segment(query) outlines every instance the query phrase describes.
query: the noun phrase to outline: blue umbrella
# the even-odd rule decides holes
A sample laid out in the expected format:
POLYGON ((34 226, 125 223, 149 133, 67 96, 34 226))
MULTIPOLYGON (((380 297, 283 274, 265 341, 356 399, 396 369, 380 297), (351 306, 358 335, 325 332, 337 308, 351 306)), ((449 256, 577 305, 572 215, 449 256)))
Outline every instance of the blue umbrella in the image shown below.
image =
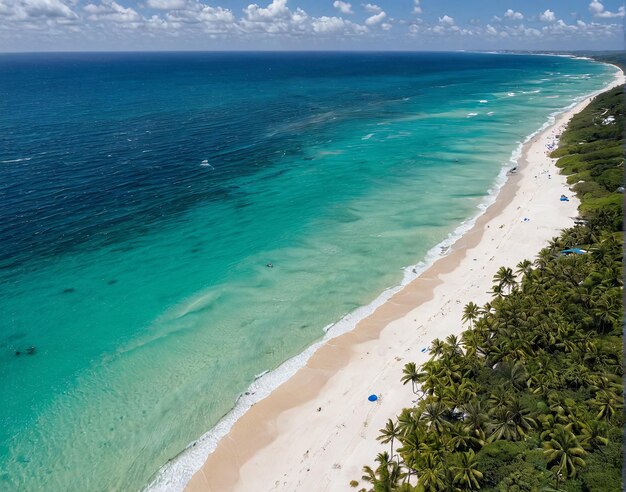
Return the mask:
POLYGON ((368 400, 372 402, 377 401, 378 398, 377 395, 373 394, 368 397, 368 400))

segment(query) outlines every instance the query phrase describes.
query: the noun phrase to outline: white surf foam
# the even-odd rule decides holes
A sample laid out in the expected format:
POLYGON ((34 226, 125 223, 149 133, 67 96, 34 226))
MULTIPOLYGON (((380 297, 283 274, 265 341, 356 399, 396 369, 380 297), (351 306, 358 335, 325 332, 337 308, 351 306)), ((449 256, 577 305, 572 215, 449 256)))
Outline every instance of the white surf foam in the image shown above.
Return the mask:
POLYGON ((401 284, 387 289, 372 302, 349 313, 337 322, 324 328, 324 336, 299 354, 286 361, 274 370, 261 373, 251 384, 246 392, 240 395, 231 411, 227 414, 210 430, 162 467, 145 490, 151 492, 175 492, 182 491, 195 472, 200 469, 208 457, 216 448, 219 441, 227 434, 238 419, 256 403, 267 397, 279 386, 291 378, 299 369, 303 367, 315 352, 328 341, 354 329, 357 323, 371 314, 396 293, 430 267, 435 261, 449 253, 454 243, 473 227, 477 220, 490 205, 494 203, 500 190, 507 180, 507 174, 517 163, 522 154, 523 146, 537 135, 555 123, 557 115, 564 113, 583 100, 605 91, 606 87, 593 93, 578 97, 568 106, 552 113, 541 127, 526 137, 512 152, 509 161, 505 163, 485 198, 477 207, 479 211, 472 217, 463 222, 441 242, 429 250, 422 261, 414 265, 406 266, 401 284))
POLYGON ((254 380, 260 379, 262 377, 266 374, 270 372, 270 370, 268 369, 254 376, 254 380))

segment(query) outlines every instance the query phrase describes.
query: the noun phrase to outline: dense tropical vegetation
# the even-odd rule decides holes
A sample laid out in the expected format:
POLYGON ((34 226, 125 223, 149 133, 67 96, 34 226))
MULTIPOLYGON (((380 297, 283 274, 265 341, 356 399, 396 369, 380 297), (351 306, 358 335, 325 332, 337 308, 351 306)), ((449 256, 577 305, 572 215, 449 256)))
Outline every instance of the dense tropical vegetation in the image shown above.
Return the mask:
POLYGON ((371 491, 579 491, 621 491, 623 405, 622 388, 622 230, 623 118, 623 87, 600 95, 572 121, 553 155, 581 200, 580 212, 583 219, 549 243, 532 262, 526 259, 514 268, 501 267, 494 277, 493 299, 483 307, 470 302, 465 308, 462 321, 468 329, 459 337, 453 335, 431 343, 430 359, 420 367, 413 363, 406 364, 402 380, 417 396, 416 402, 380 430, 379 440, 389 446, 389 451, 378 454, 374 467, 365 467, 363 477, 350 485, 371 491), (574 247, 585 249, 587 254, 563 255, 561 251, 574 247))

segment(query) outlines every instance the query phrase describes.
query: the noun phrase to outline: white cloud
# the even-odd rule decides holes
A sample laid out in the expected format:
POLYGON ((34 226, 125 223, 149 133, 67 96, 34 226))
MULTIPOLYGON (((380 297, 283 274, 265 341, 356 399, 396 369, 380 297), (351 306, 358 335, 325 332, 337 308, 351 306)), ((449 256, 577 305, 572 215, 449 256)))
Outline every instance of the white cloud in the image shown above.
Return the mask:
POLYGON ((350 3, 342 1, 343 0, 335 0, 333 4, 334 7, 344 14, 353 14, 352 6, 350 3))
POLYGON ((287 6, 287 0, 274 0, 266 7, 261 7, 256 4, 252 4, 243 9, 244 17, 239 23, 245 32, 263 32, 271 34, 296 34, 301 33, 306 30, 306 23, 309 18, 305 11, 299 8, 292 12, 287 6))
MULTIPOLYGON (((502 47, 502 40, 507 40, 506 46, 535 47, 564 44, 565 40, 583 47, 586 40, 600 47, 607 41, 620 39, 622 28, 619 22, 607 22, 607 18, 624 17, 624 8, 607 11, 600 0, 586 0, 593 19, 586 22, 568 17, 570 24, 560 19, 549 9, 529 20, 540 20, 545 23, 537 29, 523 25, 526 16, 513 9, 508 9, 493 22, 486 17, 457 24, 454 18, 446 14, 429 22, 406 11, 403 19, 392 19, 379 5, 372 3, 359 4, 367 18, 361 23, 350 22, 345 16, 353 13, 357 4, 347 0, 336 0, 325 2, 327 10, 337 13, 315 17, 295 6, 300 0, 247 0, 251 3, 239 13, 217 5, 226 1, 210 0, 98 0, 0 0, 0 36, 18 38, 29 30, 44 33, 52 39, 62 39, 63 33, 79 33, 86 39, 110 39, 114 42, 147 39, 168 36, 189 42, 204 42, 215 38, 251 43, 275 36, 300 39, 293 46, 308 46, 309 40, 317 38, 328 40, 368 34, 389 40, 402 36, 423 38, 426 47, 443 45, 472 46, 464 38, 473 37, 480 42, 476 46, 502 47), (394 37, 386 33, 394 28, 394 37), (119 38, 121 29, 125 33, 119 38)), ((412 0, 413 14, 421 14, 421 1, 412 0)), ((157 46, 166 48, 168 44, 162 43, 157 46)))
POLYGON ((556 21, 556 17, 554 12, 548 9, 544 11, 544 12, 540 14, 540 20, 544 22, 554 22, 556 21))
POLYGON ((304 10, 297 8, 293 10, 288 7, 287 0, 274 0, 266 6, 252 4, 243 9, 243 16, 238 20, 230 10, 219 7, 211 7, 200 3, 195 0, 195 8, 181 11, 173 11, 168 14, 167 19, 171 24, 185 23, 189 24, 201 22, 205 31, 218 34, 223 33, 230 33, 242 35, 273 35, 290 36, 337 35, 350 35, 363 34, 369 30, 366 26, 357 24, 337 16, 329 16, 311 17, 304 10))
POLYGON ((420 33, 424 30, 423 26, 424 22, 422 19, 416 19, 413 23, 408 26, 409 35, 414 36, 420 33))
POLYGON ((320 34, 358 34, 367 32, 367 27, 356 24, 339 17, 333 17, 323 16, 318 18, 314 18, 311 24, 314 32, 320 34))
POLYGON ((602 3, 598 0, 593 0, 589 5, 589 11, 592 13, 593 17, 600 18, 616 18, 625 16, 625 7, 623 6, 619 7, 617 12, 613 12, 607 11, 602 3))
POLYGON ((542 28, 542 31, 547 34, 563 37, 564 35, 576 33, 579 29, 579 25, 569 25, 560 19, 555 22, 548 25, 542 28))
POLYGON ((494 27, 489 24, 488 23, 485 29, 486 34, 491 35, 489 36, 494 36, 498 35, 498 32, 494 27))
POLYGON ((450 26, 454 25, 455 22, 453 18, 447 15, 443 15, 445 16, 439 18, 439 23, 442 25, 446 26, 450 26))
POLYGON ((287 0, 274 0, 266 7, 261 7, 256 4, 251 4, 243 9, 245 17, 252 22, 270 22, 275 19, 289 17, 291 14, 287 6, 287 0))
POLYGON ((378 13, 369 17, 365 20, 365 24, 368 26, 372 26, 376 25, 380 23, 385 19, 387 15, 386 12, 382 11, 378 13))
POLYGON ((364 5, 365 10, 371 13, 372 13, 376 14, 381 12, 383 10, 377 5, 368 3, 364 5))
POLYGON ((587 39, 593 41, 602 41, 621 34, 623 28, 618 24, 609 24, 593 22, 589 23, 579 20, 572 24, 568 24, 561 19, 549 23, 540 29, 527 27, 522 24, 511 26, 504 26, 500 34, 501 37, 518 39, 522 42, 542 41, 543 43, 553 41, 562 42, 566 39, 575 40, 587 39))
POLYGON ((511 37, 516 38, 527 39, 539 38, 542 36, 542 32, 538 29, 532 28, 527 27, 522 24, 511 26, 505 26, 500 33, 500 37, 509 38, 511 37))
MULTIPOLYGON (((190 27, 197 26, 206 32, 213 34, 221 34, 237 30, 236 19, 231 10, 220 7, 212 7, 196 1, 187 3, 184 9, 171 11, 166 14, 165 19, 169 26, 175 28, 179 28, 184 25, 190 27)), ((158 17, 154 16, 152 20, 156 22, 158 17)))
POLYGON ((147 0, 146 5, 151 8, 155 9, 166 10, 173 10, 184 9, 187 3, 186 0, 147 0))
POLYGON ((84 11, 90 14, 88 18, 93 21, 108 21, 120 23, 135 23, 140 22, 144 19, 135 10, 129 7, 124 7, 113 0, 103 0, 99 5, 89 4, 84 7, 84 11))
POLYGON ((364 33, 368 31, 366 26, 354 23, 337 16, 329 16, 311 17, 303 10, 298 8, 293 10, 288 7, 287 0, 273 0, 267 6, 252 4, 243 9, 242 17, 238 19, 231 10, 220 7, 212 7, 201 3, 197 0, 186 0, 186 5, 184 9, 170 11, 164 16, 169 29, 177 29, 178 33, 191 32, 199 29, 212 35, 265 36, 265 35, 296 36, 335 35, 354 35, 364 33))
POLYGON ((455 23, 454 19, 443 16, 434 24, 427 23, 420 19, 414 20, 408 27, 408 36, 417 37, 431 43, 439 42, 444 37, 451 42, 467 43, 459 40, 470 37, 489 42, 493 47, 498 47, 502 40, 507 40, 517 46, 542 46, 548 43, 561 43, 565 40, 577 41, 586 40, 593 42, 603 43, 608 39, 616 39, 621 35, 622 29, 621 25, 617 23, 601 23, 597 22, 587 23, 580 21, 569 24, 555 17, 554 21, 546 23, 541 29, 525 26, 522 22, 510 23, 502 25, 474 23, 474 25, 460 26, 455 23))
POLYGON ((523 20, 524 16, 521 12, 517 12, 511 9, 509 9, 505 12, 504 17, 514 20, 523 20))
POLYGON ((0 0, 0 16, 8 18, 15 21, 27 21, 48 20, 53 21, 70 20, 74 20, 78 18, 77 14, 62 0, 0 0))
POLYGON ((331 17, 323 16, 312 21, 312 25, 314 32, 321 33, 333 33, 342 31, 344 29, 346 21, 344 19, 337 17, 331 17))

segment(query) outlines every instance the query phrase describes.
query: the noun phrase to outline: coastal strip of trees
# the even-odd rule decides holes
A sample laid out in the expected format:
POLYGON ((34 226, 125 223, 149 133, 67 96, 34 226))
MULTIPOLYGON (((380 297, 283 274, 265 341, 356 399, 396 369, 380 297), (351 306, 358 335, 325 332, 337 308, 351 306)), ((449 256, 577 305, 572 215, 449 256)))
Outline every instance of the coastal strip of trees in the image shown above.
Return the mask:
POLYGON ((460 335, 432 341, 429 360, 421 366, 406 363, 401 382, 407 386, 407 401, 415 401, 380 429, 378 440, 389 447, 349 485, 361 491, 577 491, 622 491, 623 388, 622 383, 622 241, 624 92, 622 86, 597 96, 588 107, 572 119, 552 156, 581 200, 579 221, 551 240, 533 261, 527 259, 514 266, 502 266, 493 278, 492 299, 486 305, 466 304, 462 321, 467 329, 460 335))

